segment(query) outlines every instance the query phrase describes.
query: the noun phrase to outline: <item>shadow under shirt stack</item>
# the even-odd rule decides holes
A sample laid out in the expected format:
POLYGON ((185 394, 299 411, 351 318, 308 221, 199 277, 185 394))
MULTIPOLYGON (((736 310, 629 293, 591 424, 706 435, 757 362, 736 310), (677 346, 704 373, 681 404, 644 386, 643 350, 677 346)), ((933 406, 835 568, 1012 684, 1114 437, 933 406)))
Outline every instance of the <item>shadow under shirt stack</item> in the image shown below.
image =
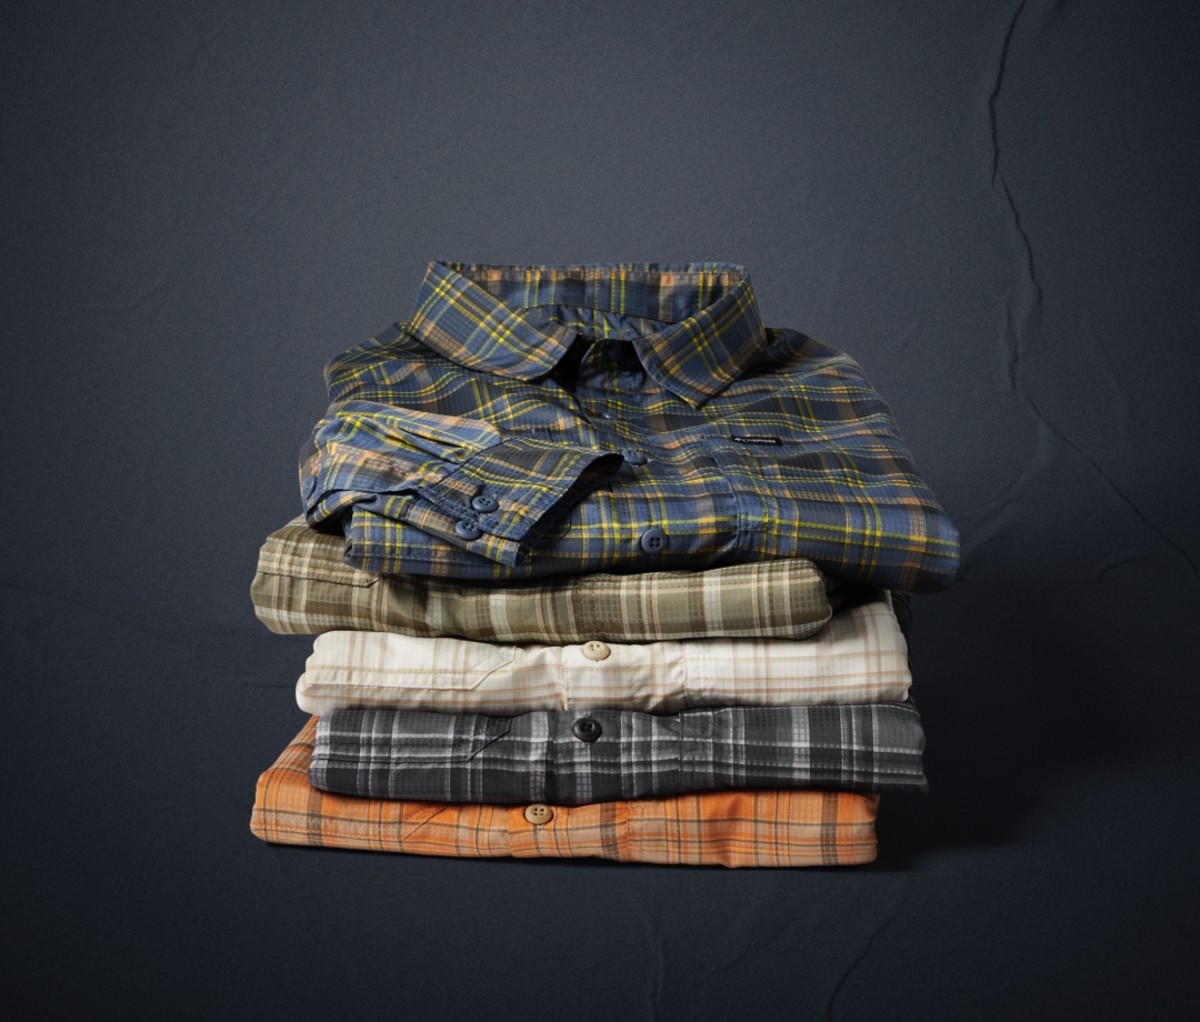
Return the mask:
POLYGON ((262 549, 251 593, 260 619, 275 632, 318 634, 296 697, 312 717, 259 783, 251 829, 267 841, 459 856, 598 856, 620 860, 723 865, 831 865, 869 862, 876 854, 874 823, 880 792, 925 790, 920 722, 910 699, 902 591, 944 588, 957 566, 957 534, 913 466, 888 410, 850 358, 795 331, 763 328, 747 274, 732 264, 596 264, 552 268, 430 263, 411 319, 333 360, 326 371, 331 403, 301 455, 304 515, 271 535, 262 549))

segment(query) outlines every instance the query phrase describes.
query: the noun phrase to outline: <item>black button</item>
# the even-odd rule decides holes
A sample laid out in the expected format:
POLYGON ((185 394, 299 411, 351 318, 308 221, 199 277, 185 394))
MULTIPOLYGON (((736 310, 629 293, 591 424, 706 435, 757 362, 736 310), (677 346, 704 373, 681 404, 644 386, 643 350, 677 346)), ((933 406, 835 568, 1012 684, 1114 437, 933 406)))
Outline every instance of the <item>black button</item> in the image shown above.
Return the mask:
POLYGON ((590 742, 595 741, 601 734, 601 724, 592 718, 581 718, 574 722, 572 729, 573 734, 581 741, 590 742))
POLYGON ((657 527, 652 527, 644 531, 639 540, 639 545, 644 552, 651 554, 660 554, 666 544, 666 535, 662 529, 657 527))
POLYGON ((455 528, 456 535, 465 540, 471 540, 476 539, 482 535, 482 530, 475 523, 465 520, 461 520, 456 523, 455 528))
POLYGON ((480 495, 472 498, 471 505, 473 509, 479 512, 491 512, 497 510, 498 506, 497 500, 489 496, 480 495))
POLYGON ((637 451, 630 449, 625 449, 621 451, 622 456, 626 462, 632 465, 642 465, 646 463, 648 459, 645 455, 637 451))

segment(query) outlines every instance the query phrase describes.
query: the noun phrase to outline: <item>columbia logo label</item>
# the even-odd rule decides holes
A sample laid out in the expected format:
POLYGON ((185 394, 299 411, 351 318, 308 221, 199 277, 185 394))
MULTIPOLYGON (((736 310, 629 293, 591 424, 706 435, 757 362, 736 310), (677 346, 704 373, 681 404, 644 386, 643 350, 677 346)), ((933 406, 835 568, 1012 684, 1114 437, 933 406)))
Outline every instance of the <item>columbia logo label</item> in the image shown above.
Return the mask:
POLYGON ((781 438, 773 436, 749 435, 732 435, 731 439, 740 443, 751 444, 780 445, 782 442, 781 438))

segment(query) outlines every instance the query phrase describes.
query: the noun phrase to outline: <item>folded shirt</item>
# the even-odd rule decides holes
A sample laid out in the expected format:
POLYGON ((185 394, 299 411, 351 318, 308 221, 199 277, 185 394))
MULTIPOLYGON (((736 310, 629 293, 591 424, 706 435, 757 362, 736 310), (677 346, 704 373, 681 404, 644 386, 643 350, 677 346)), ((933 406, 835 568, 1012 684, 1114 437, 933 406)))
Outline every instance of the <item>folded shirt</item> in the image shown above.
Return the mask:
POLYGON ((572 808, 537 802, 515 806, 376 799, 325 793, 313 788, 308 777, 316 720, 311 718, 274 764, 259 777, 250 830, 262 840, 274 843, 462 857, 596 857, 621 861, 738 867, 850 865, 873 862, 877 852, 875 829, 879 795, 839 791, 769 790, 704 793, 663 798, 607 802, 572 808))
POLYGON ((927 792, 921 759, 925 739, 914 704, 879 703, 835 706, 727 707, 660 715, 614 710, 592 710, 585 713, 540 711, 514 716, 461 715, 409 710, 339 710, 319 718, 309 778, 315 788, 349 795, 456 802, 512 803, 542 801, 566 806, 706 791, 754 788, 824 788, 876 792, 927 792))
POLYGON ((251 595, 257 617, 272 631, 283 634, 318 634, 333 630, 371 630, 425 636, 456 636, 484 641, 564 643, 597 639, 627 642, 712 637, 806 637, 820 630, 832 614, 831 583, 810 560, 796 558, 707 569, 644 572, 622 575, 601 572, 520 583, 481 583, 408 575, 375 575, 350 566, 342 560, 343 540, 314 530, 300 516, 269 535, 260 550, 251 595))
POLYGON ((345 560, 368 571, 466 578, 510 579, 593 572, 690 568, 807 556, 839 580, 902 590, 934 590, 952 583, 959 559, 959 534, 918 472, 886 403, 852 357, 797 330, 764 326, 746 268, 727 263, 678 263, 506 266, 431 262, 409 319, 332 358, 324 370, 330 404, 301 451, 299 481, 308 523, 345 534, 345 560))
POLYGON ((800 705, 905 701, 911 682, 905 641, 886 590, 873 590, 866 602, 839 610, 819 633, 807 639, 699 639, 623 645, 596 640, 571 645, 495 644, 449 637, 427 638, 377 632, 331 631, 318 636, 297 686, 297 703, 306 712, 322 715, 341 708, 426 709, 449 713, 475 712, 510 715, 529 711, 609 708, 669 713, 695 706, 748 705, 800 705))

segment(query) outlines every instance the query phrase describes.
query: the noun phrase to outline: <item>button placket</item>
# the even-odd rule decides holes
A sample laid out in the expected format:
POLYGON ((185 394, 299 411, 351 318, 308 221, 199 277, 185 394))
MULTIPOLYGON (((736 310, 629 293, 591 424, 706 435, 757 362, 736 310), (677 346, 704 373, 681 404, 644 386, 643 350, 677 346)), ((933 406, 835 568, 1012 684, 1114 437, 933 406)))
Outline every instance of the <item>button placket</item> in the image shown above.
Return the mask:
MULTIPOLYGON (((681 726, 678 733, 678 774, 690 786, 711 788, 718 786, 716 775, 719 768, 719 759, 715 745, 718 737, 715 730, 716 722, 710 710, 686 710, 679 715, 681 726), (705 768, 702 776, 697 775, 697 764, 703 764, 705 768)), ((733 777, 725 778, 732 783, 733 777)))

